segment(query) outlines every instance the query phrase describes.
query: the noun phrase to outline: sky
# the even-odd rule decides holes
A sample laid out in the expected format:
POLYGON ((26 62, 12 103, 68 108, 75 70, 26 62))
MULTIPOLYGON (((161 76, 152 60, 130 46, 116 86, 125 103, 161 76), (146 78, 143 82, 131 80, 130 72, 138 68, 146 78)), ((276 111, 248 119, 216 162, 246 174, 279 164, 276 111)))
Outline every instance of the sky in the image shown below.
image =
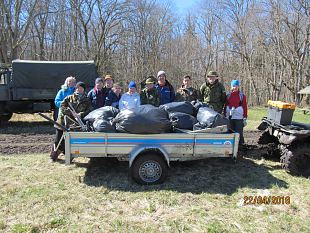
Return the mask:
POLYGON ((187 13, 189 9, 190 9, 197 4, 200 0, 172 0, 172 1, 175 5, 176 6, 179 13, 187 13))

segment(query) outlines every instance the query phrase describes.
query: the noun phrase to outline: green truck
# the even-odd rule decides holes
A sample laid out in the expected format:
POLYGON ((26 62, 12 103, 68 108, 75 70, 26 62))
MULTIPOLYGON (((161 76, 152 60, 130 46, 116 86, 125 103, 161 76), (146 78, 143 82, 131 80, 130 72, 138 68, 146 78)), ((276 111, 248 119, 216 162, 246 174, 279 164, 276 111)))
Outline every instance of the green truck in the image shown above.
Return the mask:
POLYGON ((0 122, 5 122, 11 119, 13 113, 25 113, 48 112, 55 110, 54 99, 58 91, 68 75, 76 77, 77 81, 84 81, 89 88, 93 87, 95 78, 98 77, 96 65, 95 65, 94 61, 41 61, 19 60, 13 60, 11 66, 0 65, 0 122))

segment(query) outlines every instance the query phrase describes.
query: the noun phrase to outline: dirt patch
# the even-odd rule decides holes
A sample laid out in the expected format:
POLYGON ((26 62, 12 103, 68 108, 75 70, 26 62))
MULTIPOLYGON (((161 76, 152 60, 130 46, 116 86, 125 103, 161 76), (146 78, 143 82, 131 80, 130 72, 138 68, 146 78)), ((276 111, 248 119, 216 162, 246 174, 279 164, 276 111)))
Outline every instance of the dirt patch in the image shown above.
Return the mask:
MULTIPOLYGON (((50 153, 50 148, 54 140, 54 134, 55 130, 52 125, 49 125, 44 122, 37 122, 33 123, 25 122, 13 122, 8 125, 0 129, 0 154, 25 154, 46 153, 50 153)), ((271 147, 267 145, 258 145, 257 142, 261 134, 261 131, 245 131, 245 135, 246 146, 241 150, 239 154, 245 157, 259 158, 267 154, 271 147)))
POLYGON ((9 122, 9 124, 1 127, 0 132, 0 154, 4 155, 13 154, 25 154, 48 153, 49 151, 54 139, 54 134, 55 130, 52 125, 49 125, 44 122, 32 122, 34 123, 26 122, 9 122))
POLYGON ((48 153, 52 144, 54 137, 54 135, 44 135, 34 134, 36 135, 30 134, 20 134, 22 135, 14 134, 15 135, 9 134, 0 134, 0 154, 25 154, 44 153, 48 153))
POLYGON ((263 145, 257 144, 258 140, 262 133, 261 131, 246 131, 244 132, 245 142, 245 146, 239 150, 239 155, 245 157, 255 158, 259 159, 262 157, 273 157, 274 148, 275 144, 269 144, 263 145))

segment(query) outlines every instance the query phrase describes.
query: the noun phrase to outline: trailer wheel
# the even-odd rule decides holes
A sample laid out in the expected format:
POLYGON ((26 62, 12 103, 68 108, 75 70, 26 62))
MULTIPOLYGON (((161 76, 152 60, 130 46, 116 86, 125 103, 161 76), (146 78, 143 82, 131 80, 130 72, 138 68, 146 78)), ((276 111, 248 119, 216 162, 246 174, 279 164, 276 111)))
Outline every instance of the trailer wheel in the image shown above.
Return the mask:
POLYGON ((285 170, 293 175, 303 176, 308 177, 310 176, 310 151, 309 149, 310 145, 309 143, 307 144, 302 144, 304 145, 299 144, 291 148, 282 146, 280 161, 282 164, 282 168, 286 169, 285 170))
POLYGON ((142 184, 158 184, 164 182, 168 174, 168 167, 166 163, 162 157, 160 156, 161 155, 148 153, 149 154, 143 154, 138 157, 133 163, 131 170, 132 177, 137 183, 142 184))

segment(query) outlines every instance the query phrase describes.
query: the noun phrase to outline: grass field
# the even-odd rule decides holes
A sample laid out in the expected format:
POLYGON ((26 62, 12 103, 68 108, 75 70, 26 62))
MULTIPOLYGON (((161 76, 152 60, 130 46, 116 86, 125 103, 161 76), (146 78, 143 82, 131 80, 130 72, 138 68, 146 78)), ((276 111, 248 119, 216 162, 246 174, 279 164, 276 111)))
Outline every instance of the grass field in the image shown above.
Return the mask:
MULTIPOLYGON (((266 160, 258 156, 251 156, 241 159, 235 163, 227 159, 209 159, 201 161, 177 163, 172 164, 169 177, 164 184, 152 186, 141 186, 134 183, 128 178, 128 164, 104 160, 99 163, 90 162, 86 159, 77 159, 73 165, 65 166, 62 161, 55 163, 47 163, 48 154, 27 154, 23 155, 0 155, 0 232, 213 232, 310 232, 310 183, 308 178, 291 176, 282 170, 278 162, 266 160), (290 198, 290 203, 278 204, 266 204, 244 205, 245 196, 282 196, 290 198)), ((264 115, 265 109, 256 108, 250 110, 248 130, 254 129, 264 115)), ((309 115, 302 115, 297 112, 295 116, 296 120, 309 120, 309 115)), ((25 121, 30 120, 33 116, 21 117, 25 121)), ((23 115, 14 115, 13 122, 23 115)))
MULTIPOLYGON (((250 108, 248 112, 248 124, 245 128, 245 130, 255 130, 260 123, 262 118, 266 116, 267 116, 267 108, 261 107, 256 107, 254 108, 250 108)), ((294 110, 293 121, 300 122, 308 124, 310 124, 310 114, 305 114, 299 109, 294 110)))

